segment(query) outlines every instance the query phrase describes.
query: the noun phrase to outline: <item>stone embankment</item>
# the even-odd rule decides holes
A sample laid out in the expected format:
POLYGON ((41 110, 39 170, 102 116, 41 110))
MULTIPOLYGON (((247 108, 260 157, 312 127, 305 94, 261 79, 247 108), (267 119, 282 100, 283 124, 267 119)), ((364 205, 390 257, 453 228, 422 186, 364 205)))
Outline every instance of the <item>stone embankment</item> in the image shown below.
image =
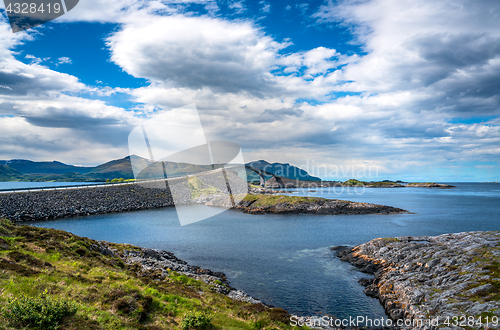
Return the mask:
POLYGON ((174 205, 169 190, 164 188, 144 188, 137 184, 131 185, 110 186, 80 189, 54 190, 0 194, 0 218, 6 218, 12 221, 19 222, 62 218, 71 216, 90 215, 158 208, 174 205))
MULTIPOLYGON (((363 272, 374 274, 374 279, 361 280, 360 284, 365 285, 365 294, 379 299, 389 316, 394 320, 402 319, 421 320, 439 320, 440 327, 446 327, 454 329, 489 329, 498 328, 500 314, 500 232, 465 232, 454 234, 446 234, 434 237, 425 236, 417 237, 379 238, 352 248, 340 247, 333 248, 342 261, 347 261, 356 266, 363 272)), ((417 329, 430 328, 424 325, 413 327, 417 329)))

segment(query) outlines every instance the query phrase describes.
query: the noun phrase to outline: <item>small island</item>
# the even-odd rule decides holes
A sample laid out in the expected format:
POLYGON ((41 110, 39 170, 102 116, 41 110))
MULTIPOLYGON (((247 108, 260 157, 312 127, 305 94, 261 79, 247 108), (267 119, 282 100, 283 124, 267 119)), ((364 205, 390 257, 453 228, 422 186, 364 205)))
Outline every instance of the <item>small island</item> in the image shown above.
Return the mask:
MULTIPOLYGON (((264 214, 268 213, 279 214, 297 214, 302 213, 331 215, 350 214, 393 214, 406 213, 409 211, 389 206, 367 203, 361 203, 342 200, 313 197, 290 196, 275 194, 247 194, 239 204, 233 208, 252 214, 264 214)), ((220 200, 216 199, 204 204, 211 206, 220 206, 220 200)))
POLYGON ((363 181, 355 179, 350 179, 343 182, 339 181, 306 181, 281 178, 279 183, 274 177, 266 181, 266 187, 277 189, 282 188, 309 188, 342 187, 376 188, 403 188, 407 187, 448 189, 455 188, 455 186, 445 184, 430 182, 419 182, 407 183, 399 180, 395 181, 388 180, 378 181, 363 181))

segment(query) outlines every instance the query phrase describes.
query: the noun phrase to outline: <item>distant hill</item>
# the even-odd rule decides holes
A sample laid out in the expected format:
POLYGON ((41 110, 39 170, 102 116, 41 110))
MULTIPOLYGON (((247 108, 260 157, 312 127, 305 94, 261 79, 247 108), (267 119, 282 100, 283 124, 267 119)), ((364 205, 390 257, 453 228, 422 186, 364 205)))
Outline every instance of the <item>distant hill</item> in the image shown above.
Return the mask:
POLYGON ((12 168, 7 165, 0 165, 0 181, 11 181, 15 180, 18 181, 23 179, 24 178, 24 174, 12 168))
MULTIPOLYGON (((252 167, 257 168, 276 175, 290 179, 294 180, 309 181, 321 181, 321 179, 317 177, 312 176, 304 170, 292 165, 288 163, 270 163, 264 160, 260 160, 258 161, 254 161, 246 164, 252 167)), ((247 177, 249 182, 257 182, 261 179, 255 172, 247 170, 247 177)), ((271 176, 268 176, 267 179, 271 178, 271 176)))
POLYGON ((15 160, 4 161, 0 160, 0 165, 7 165, 11 168, 25 174, 62 174, 66 173, 73 172, 81 174, 87 173, 91 171, 93 167, 81 167, 70 165, 65 164, 57 161, 47 162, 36 162, 28 160, 15 159, 15 160))
MULTIPOLYGON (((113 160, 103 164, 97 166, 91 169, 85 176, 90 178, 99 179, 103 180, 117 178, 129 179, 133 179, 134 175, 130 159, 133 157, 141 158, 137 156, 128 156, 121 159, 113 160)), ((145 163, 148 161, 144 159, 145 163)))
MULTIPOLYGON (((81 167, 62 163, 57 161, 47 162, 36 162, 28 160, 0 160, 0 181, 35 181, 42 182, 49 181, 72 182, 100 182, 117 178, 130 179, 134 179, 134 172, 132 167, 132 163, 144 169, 141 174, 141 178, 145 178, 154 177, 155 173, 162 173, 163 169, 161 163, 156 163, 150 164, 147 159, 133 155, 120 159, 116 159, 94 167, 81 167), (135 162, 130 162, 132 158, 135 162)), ((249 165, 283 177, 295 180, 310 181, 321 181, 321 179, 316 177, 311 176, 305 171, 287 163, 269 163, 263 160, 247 163, 249 165)), ((201 172, 213 169, 212 165, 197 165, 186 163, 165 162, 165 169, 168 177, 172 177, 201 172)), ((247 171, 247 178, 249 182, 259 182, 260 178, 254 171, 247 171)))

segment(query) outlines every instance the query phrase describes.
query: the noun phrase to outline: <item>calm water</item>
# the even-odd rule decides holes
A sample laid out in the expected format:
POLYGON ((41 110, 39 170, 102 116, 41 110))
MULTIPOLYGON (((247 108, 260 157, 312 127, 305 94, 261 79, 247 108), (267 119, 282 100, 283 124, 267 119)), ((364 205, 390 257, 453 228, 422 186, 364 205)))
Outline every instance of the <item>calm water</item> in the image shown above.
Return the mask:
POLYGON ((71 186, 77 185, 94 184, 103 184, 99 182, 0 182, 0 190, 6 189, 37 188, 48 187, 71 186))
MULTIPOLYGON (((230 210, 207 220, 181 227, 176 216, 175 208, 85 217, 36 223, 35 225, 60 229, 95 239, 126 243, 171 251, 190 263, 225 273, 233 285, 270 304, 281 307, 299 315, 328 314, 343 317, 363 315, 380 318, 384 313, 377 300, 366 297, 356 280, 367 275, 358 272, 351 266, 332 257, 329 247, 337 245, 356 245, 378 237, 413 235, 435 235, 451 232, 482 230, 500 230, 500 184, 484 184, 462 183, 452 190, 413 188, 388 189, 378 188, 366 189, 363 194, 356 194, 353 189, 333 191, 329 189, 299 190, 293 194, 327 197, 384 204, 406 209, 416 214, 386 215, 317 216, 311 215, 250 215, 230 210)), ((206 212, 205 206, 192 206, 194 212, 206 212)))

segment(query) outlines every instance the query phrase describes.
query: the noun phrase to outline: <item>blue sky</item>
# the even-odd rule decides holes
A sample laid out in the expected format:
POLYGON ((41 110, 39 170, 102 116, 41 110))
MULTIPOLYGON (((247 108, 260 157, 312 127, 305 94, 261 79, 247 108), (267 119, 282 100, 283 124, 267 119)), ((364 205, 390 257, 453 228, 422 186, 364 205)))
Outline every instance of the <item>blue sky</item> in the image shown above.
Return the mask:
POLYGON ((368 0, 364 1, 273 1, 87 0, 80 3, 70 12, 52 22, 24 32, 12 34, 4 12, 0 28, 0 159, 57 160, 72 164, 91 165, 128 155, 127 136, 138 123, 160 112, 194 104, 199 110, 207 137, 212 140, 227 140, 240 143, 246 160, 265 159, 272 162, 287 162, 304 167, 314 174, 316 168, 329 169, 323 178, 340 179, 348 178, 456 181, 497 181, 500 175, 500 32, 497 21, 500 5, 497 1, 368 0))

